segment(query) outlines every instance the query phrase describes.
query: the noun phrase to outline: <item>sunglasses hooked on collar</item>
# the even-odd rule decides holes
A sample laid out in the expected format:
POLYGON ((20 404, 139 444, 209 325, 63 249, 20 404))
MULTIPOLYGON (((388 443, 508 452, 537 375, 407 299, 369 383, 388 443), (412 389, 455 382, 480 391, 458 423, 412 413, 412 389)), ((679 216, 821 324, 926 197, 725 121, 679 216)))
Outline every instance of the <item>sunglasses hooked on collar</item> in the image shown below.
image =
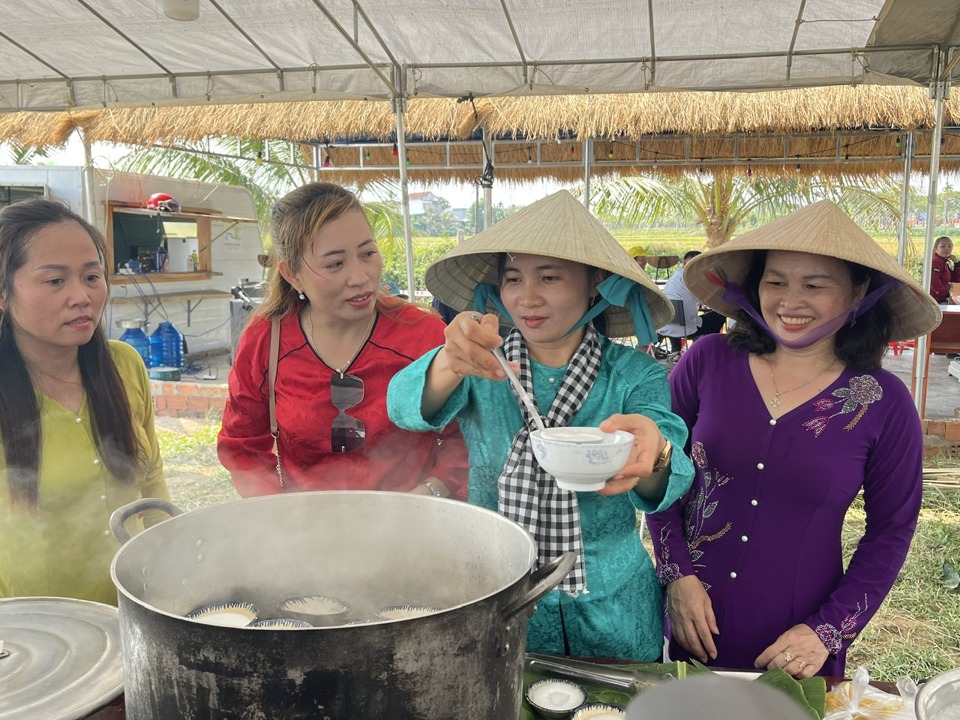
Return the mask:
POLYGON ((333 421, 331 431, 331 445, 334 452, 349 452, 360 448, 365 440, 365 425, 357 418, 346 414, 346 411, 362 402, 364 395, 364 385, 362 379, 354 375, 335 373, 331 376, 330 385, 331 402, 339 412, 333 421))

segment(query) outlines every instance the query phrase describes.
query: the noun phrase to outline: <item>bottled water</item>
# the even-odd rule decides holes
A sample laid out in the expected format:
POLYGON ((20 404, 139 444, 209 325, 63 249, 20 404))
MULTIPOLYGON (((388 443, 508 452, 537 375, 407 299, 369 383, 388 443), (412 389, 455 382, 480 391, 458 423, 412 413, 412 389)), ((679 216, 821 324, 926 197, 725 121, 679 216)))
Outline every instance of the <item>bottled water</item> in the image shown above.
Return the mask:
POLYGON ((171 322, 160 322, 150 337, 150 349, 151 367, 164 367, 180 369, 184 368, 183 349, 183 336, 171 322))
POLYGON ((134 327, 128 327, 121 336, 120 340, 129 344, 137 350, 148 369, 151 365, 151 346, 150 342, 141 325, 134 327))

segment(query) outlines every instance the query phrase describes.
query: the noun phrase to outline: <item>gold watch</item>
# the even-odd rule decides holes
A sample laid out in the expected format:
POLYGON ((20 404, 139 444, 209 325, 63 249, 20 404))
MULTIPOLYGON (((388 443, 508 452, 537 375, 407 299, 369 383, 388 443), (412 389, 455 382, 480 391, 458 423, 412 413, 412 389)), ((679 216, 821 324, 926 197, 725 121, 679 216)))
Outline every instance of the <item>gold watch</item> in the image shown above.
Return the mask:
POLYGON ((670 463, 672 455, 672 443, 668 440, 666 440, 666 444, 658 456, 652 468, 652 472, 656 473, 665 469, 670 463))

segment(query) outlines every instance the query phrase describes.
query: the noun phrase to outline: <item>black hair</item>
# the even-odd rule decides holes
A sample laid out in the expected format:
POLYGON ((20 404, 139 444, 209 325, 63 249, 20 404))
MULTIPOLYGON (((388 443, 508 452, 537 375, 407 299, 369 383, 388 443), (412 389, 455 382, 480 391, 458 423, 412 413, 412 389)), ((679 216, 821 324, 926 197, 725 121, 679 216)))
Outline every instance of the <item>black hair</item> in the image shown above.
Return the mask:
POLYGON ((682 262, 685 264, 690 260, 702 254, 702 252, 697 250, 691 250, 683 255, 682 262))
MULTIPOLYGON (((891 336, 893 315, 887 296, 883 296, 871 307, 852 322, 844 324, 836 333, 834 350, 837 357, 847 367, 853 370, 867 372, 879 369, 891 336)), ((738 310, 733 316, 736 323, 726 339, 731 346, 761 355, 773 352, 776 348, 776 341, 752 317, 742 310, 738 310)), ((760 313, 759 286, 765 267, 768 250, 757 250, 752 253, 742 287, 752 307, 760 313)), ((856 287, 868 282, 866 294, 870 294, 884 278, 879 271, 848 261, 843 261, 848 270, 852 284, 856 287)))
MULTIPOLYGON (((0 293, 6 300, 6 306, 0 313, 0 431, 7 470, 6 474, 11 500, 35 508, 37 504, 42 435, 37 397, 27 366, 16 342, 10 307, 11 300, 16 300, 13 291, 15 273, 26 263, 30 241, 45 227, 62 223, 76 223, 88 234, 96 249, 107 281, 104 238, 98 230, 62 203, 44 198, 35 198, 12 204, 0 211, 0 293)), ((138 464, 138 447, 132 423, 132 413, 122 380, 110 352, 107 337, 102 325, 98 325, 91 340, 78 348, 78 360, 82 382, 91 414, 95 444, 107 469, 122 482, 133 482, 138 464)))

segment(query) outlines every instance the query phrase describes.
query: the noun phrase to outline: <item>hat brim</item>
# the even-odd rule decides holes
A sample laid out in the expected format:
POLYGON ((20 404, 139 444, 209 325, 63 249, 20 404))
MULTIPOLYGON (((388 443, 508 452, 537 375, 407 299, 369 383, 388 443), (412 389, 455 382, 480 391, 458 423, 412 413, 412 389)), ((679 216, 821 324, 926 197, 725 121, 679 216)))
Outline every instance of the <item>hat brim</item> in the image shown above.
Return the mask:
MULTIPOLYGON (((572 261, 625 277, 640 285, 656 328, 672 320, 673 308, 670 302, 617 241, 587 210, 566 191, 561 191, 523 209, 489 229, 465 241, 438 260, 427 269, 425 280, 428 290, 443 303, 458 311, 473 309, 474 289, 481 283, 499 285, 498 258, 501 253, 518 253, 538 255, 572 261)), ((612 306, 605 311, 606 325, 605 334, 611 337, 628 337, 636 334, 629 308, 612 306)), ((500 316, 501 321, 513 325, 512 318, 500 316)), ((488 306, 487 311, 500 315, 494 307, 488 306)))
POLYGON ((723 300, 725 288, 709 278, 719 277, 742 286, 754 251, 784 250, 821 255, 856 263, 890 276, 899 283, 885 296, 892 313, 891 341, 907 340, 929 333, 939 325, 942 319, 942 311, 930 294, 925 291, 902 266, 836 206, 828 201, 821 201, 743 235, 719 247, 703 253, 687 262, 684 272, 685 283, 703 304, 731 318, 741 308, 723 300))

